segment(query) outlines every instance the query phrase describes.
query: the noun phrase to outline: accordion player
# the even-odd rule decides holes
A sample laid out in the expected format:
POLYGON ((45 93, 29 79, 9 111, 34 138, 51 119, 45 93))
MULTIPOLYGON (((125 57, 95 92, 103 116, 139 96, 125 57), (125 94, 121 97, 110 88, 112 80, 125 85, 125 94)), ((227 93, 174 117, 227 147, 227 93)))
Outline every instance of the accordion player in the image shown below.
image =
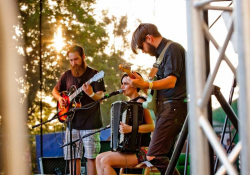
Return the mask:
POLYGON ((111 151, 130 152, 136 152, 140 150, 141 139, 141 135, 138 131, 139 126, 143 124, 143 118, 144 114, 143 110, 142 103, 136 102, 130 102, 119 101, 112 103, 111 112, 111 141, 110 143, 111 151), (130 133, 123 134, 119 132, 119 128, 120 122, 127 124, 132 126, 132 132, 130 133))

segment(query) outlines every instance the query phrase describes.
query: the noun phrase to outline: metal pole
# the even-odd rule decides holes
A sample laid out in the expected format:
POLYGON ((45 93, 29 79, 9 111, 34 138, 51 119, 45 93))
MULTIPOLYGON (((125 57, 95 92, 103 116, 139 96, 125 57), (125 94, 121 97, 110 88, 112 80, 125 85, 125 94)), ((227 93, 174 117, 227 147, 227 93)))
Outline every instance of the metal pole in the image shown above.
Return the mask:
POLYGON ((212 147, 214 148, 214 150, 221 161, 226 168, 229 175, 237 175, 238 173, 234 168, 232 164, 231 164, 227 158, 226 152, 225 151, 220 144, 215 133, 214 133, 213 129, 209 123, 204 117, 200 117, 199 120, 200 125, 203 129, 203 130, 210 142, 212 147))
POLYGON ((205 69, 205 65, 204 36, 202 28, 203 16, 203 12, 199 9, 194 7, 193 3, 198 1, 196 0, 186 0, 187 20, 187 39, 188 43, 187 60, 188 60, 186 65, 187 69, 187 74, 188 80, 187 84, 188 88, 188 93, 190 96, 190 101, 188 105, 189 111, 189 126, 190 142, 191 162, 191 175, 210 175, 209 158, 208 142, 206 137, 201 129, 198 121, 200 116, 205 116, 207 119, 207 111, 206 107, 203 109, 198 108, 197 103, 198 100, 201 96, 205 83, 206 76, 205 69), (202 154, 202 159, 200 158, 202 154))
POLYGON ((238 125, 239 121, 231 106, 229 105, 222 94, 221 95, 220 88, 216 86, 214 86, 214 94, 221 105, 221 106, 227 115, 237 131, 238 131, 238 125))
MULTIPOLYGON (((230 159, 228 160, 232 163, 235 162, 242 148, 242 146, 241 142, 238 142, 238 143, 235 147, 230 154, 228 158, 230 159)), ((226 173, 226 169, 224 165, 222 165, 216 174, 217 175, 221 175, 226 173)))
MULTIPOLYGON (((43 4, 42 0, 40 0, 40 9, 39 20, 40 18, 39 23, 39 31, 40 29, 39 38, 39 54, 40 62, 39 60, 40 68, 40 94, 41 92, 40 101, 40 123, 44 122, 43 121, 42 116, 42 90, 43 86, 41 85, 43 85, 42 80, 42 7, 43 9, 42 2, 43 4)), ((43 129, 41 125, 40 130, 40 150, 41 156, 39 157, 43 157, 43 129)))
POLYGON ((250 71, 249 67, 250 63, 250 19, 249 21, 250 13, 250 0, 236 0, 236 25, 235 27, 237 32, 237 36, 238 54, 239 62, 237 71, 237 80, 239 84, 239 98, 238 103, 240 123, 240 128, 239 132, 242 144, 242 149, 240 159, 241 157, 241 175, 245 175, 249 174, 250 170, 250 133, 247 128, 250 128, 250 93, 249 89, 250 85, 250 71))
POLYGON ((186 167, 188 167, 189 159, 189 136, 188 136, 186 148, 186 153, 185 162, 184 175, 187 175, 188 168, 186 167))
MULTIPOLYGON (((226 115, 222 131, 220 143, 221 145, 223 142, 225 133, 228 120, 228 115, 226 115)), ((232 87, 231 88, 230 94, 229 97, 229 102, 227 102, 231 105, 232 104, 232 100, 234 92, 234 90, 236 86, 236 79, 234 78, 232 87)), ((216 172, 218 164, 218 158, 217 156, 214 167, 214 172, 216 172)))

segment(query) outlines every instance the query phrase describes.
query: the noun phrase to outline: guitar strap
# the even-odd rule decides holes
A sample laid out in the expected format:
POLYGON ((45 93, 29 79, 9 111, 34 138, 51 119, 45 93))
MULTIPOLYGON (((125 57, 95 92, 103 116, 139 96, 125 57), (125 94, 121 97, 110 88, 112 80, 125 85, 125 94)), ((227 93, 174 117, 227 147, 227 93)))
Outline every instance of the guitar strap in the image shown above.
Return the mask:
MULTIPOLYGON (((148 108, 152 118, 155 119, 155 114, 157 110, 157 107, 155 102, 156 96, 156 90, 154 90, 148 89, 148 94, 147 101, 145 102, 143 102, 143 108, 148 108)), ((152 82, 153 81, 156 74, 158 70, 158 68, 162 61, 165 53, 170 44, 174 42, 169 40, 166 45, 162 51, 160 55, 154 64, 149 75, 148 82, 152 82)))
POLYGON ((166 45, 162 51, 160 55, 156 61, 153 65, 153 69, 152 67, 151 71, 149 75, 149 81, 152 81, 158 70, 158 68, 162 61, 164 56, 165 52, 169 46, 169 45, 173 43, 173 41, 169 40, 166 45))

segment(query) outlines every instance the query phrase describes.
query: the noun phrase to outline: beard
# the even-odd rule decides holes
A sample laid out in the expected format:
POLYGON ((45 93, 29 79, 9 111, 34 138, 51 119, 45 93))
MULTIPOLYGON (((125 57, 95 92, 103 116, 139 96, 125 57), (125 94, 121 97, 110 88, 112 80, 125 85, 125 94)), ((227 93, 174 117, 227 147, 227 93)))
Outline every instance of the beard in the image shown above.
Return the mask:
POLYGON ((152 45, 151 44, 146 42, 146 43, 148 46, 148 54, 152 56, 158 57, 158 53, 156 52, 156 48, 152 45))
POLYGON ((84 72, 86 68, 85 67, 86 64, 84 60, 83 60, 81 64, 82 65, 79 65, 75 64, 74 66, 70 65, 71 67, 71 72, 74 77, 80 77, 84 72))

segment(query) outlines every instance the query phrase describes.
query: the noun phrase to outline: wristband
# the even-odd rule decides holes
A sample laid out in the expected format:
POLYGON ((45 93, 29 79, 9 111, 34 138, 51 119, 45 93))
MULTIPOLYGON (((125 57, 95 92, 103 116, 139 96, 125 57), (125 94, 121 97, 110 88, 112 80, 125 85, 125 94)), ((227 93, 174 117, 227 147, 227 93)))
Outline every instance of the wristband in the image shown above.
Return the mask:
POLYGON ((153 87, 153 82, 149 82, 149 89, 152 89, 153 87))
POLYGON ((92 98, 95 94, 94 91, 91 95, 88 96, 92 98))

